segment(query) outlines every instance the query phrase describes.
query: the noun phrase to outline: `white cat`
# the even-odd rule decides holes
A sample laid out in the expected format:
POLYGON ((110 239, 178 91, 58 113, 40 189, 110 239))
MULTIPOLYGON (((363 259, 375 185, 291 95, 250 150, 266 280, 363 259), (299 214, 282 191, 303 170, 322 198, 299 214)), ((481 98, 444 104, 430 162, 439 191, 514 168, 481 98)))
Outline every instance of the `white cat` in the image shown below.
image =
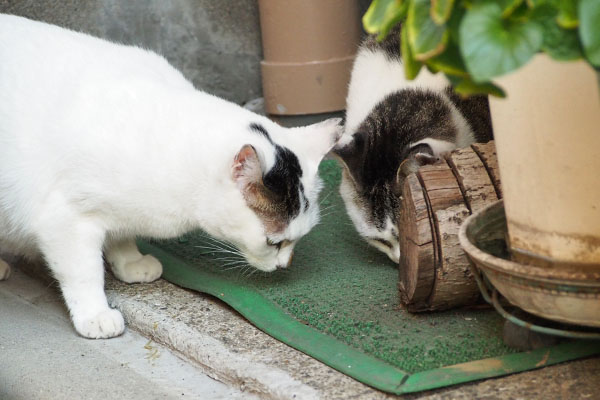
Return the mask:
MULTIPOLYGON (((0 14, 0 250, 32 257, 42 256, 59 283, 77 331, 84 337, 105 338, 121 335, 125 327, 121 313, 108 307, 104 291, 103 249, 116 277, 127 282, 150 282, 160 277, 163 267, 153 256, 140 254, 133 239, 137 235, 167 239, 197 228, 237 246, 251 265, 266 272, 288 266, 295 243, 319 221, 318 194, 322 184, 317 174, 319 162, 341 136, 339 120, 330 120, 307 127, 287 129, 238 106, 197 90, 161 56, 143 49, 116 44, 76 32, 14 16, 0 14)), ((0 278, 8 276, 8 265, 0 259, 0 278)))

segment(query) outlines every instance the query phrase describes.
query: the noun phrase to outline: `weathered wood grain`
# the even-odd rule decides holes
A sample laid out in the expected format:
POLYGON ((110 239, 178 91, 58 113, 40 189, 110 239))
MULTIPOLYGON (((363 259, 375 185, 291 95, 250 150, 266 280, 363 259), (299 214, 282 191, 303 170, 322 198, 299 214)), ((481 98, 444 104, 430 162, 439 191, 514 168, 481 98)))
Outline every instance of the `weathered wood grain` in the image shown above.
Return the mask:
POLYGON ((410 312, 415 312, 430 310, 441 310, 464 305, 472 304, 478 300, 479 292, 470 271, 468 258, 459 245, 458 232, 462 223, 470 214, 495 201, 502 195, 493 141, 487 144, 477 144, 470 148, 460 149, 449 154, 440 163, 421 167, 416 174, 409 176, 404 183, 403 194, 399 224, 401 253, 399 279, 400 298, 410 312))

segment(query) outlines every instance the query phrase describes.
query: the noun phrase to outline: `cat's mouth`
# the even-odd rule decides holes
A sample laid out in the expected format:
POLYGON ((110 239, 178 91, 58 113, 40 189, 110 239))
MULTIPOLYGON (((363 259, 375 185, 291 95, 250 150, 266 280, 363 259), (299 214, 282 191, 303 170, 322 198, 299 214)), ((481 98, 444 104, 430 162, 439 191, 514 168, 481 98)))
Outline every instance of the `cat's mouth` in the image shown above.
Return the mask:
POLYGON ((280 264, 277 259, 272 259, 266 260, 255 257, 250 254, 246 253, 244 256, 246 260, 250 265, 258 270, 265 272, 273 272, 278 269, 283 268, 280 264))

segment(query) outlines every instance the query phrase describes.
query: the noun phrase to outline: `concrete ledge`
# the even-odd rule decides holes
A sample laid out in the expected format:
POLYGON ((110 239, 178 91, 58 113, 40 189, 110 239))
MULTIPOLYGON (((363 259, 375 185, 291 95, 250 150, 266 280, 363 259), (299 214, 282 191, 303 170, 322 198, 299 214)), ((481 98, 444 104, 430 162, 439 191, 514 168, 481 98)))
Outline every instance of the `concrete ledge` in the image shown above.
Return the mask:
POLYGON ((271 399, 304 399, 331 398, 348 399, 350 395, 370 393, 372 399, 388 397, 367 387, 274 339, 260 331, 229 307, 214 298, 179 288, 163 280, 151 284, 139 285, 127 285, 110 277, 107 283, 107 294, 111 305, 121 310, 130 329, 134 329, 158 342, 166 345, 199 365, 207 375, 241 389, 271 399))
MULTIPOLYGON (((261 332, 228 306, 213 297, 182 289, 161 279, 151 284, 129 285, 116 280, 107 272, 106 291, 110 304, 122 311, 129 329, 136 330, 155 341, 171 348, 182 357, 199 366, 207 375, 248 393, 254 393, 266 399, 390 399, 399 397, 379 392, 352 379, 297 351, 261 332)), ((563 364, 525 373, 427 392, 403 396, 402 399, 470 399, 477 398, 500 399, 524 398, 531 399, 571 399, 594 398, 600 391, 600 358, 593 358, 563 364)), ((44 279, 49 279, 43 267, 20 263, 19 268, 44 279)))

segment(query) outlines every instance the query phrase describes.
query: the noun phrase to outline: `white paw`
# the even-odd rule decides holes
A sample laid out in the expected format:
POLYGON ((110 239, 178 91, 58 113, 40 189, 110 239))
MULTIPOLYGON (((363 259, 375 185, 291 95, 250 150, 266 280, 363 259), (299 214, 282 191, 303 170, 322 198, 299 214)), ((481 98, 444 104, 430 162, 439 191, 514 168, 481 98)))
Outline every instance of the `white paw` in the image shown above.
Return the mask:
POLYGON ((126 263, 122 268, 114 268, 113 271, 117 278, 127 283, 138 283, 151 282, 157 280, 162 274, 162 265, 156 258, 150 255, 144 255, 142 258, 136 261, 126 263))
POLYGON ((10 266, 4 261, 0 259, 0 281, 3 280, 7 279, 10 275, 11 271, 10 266))
POLYGON ((121 335, 124 331, 125 325, 124 320, 121 314, 118 310, 111 309, 101 312, 92 318, 79 320, 75 316, 73 319, 76 331, 83 337, 95 339, 115 337, 121 335))

